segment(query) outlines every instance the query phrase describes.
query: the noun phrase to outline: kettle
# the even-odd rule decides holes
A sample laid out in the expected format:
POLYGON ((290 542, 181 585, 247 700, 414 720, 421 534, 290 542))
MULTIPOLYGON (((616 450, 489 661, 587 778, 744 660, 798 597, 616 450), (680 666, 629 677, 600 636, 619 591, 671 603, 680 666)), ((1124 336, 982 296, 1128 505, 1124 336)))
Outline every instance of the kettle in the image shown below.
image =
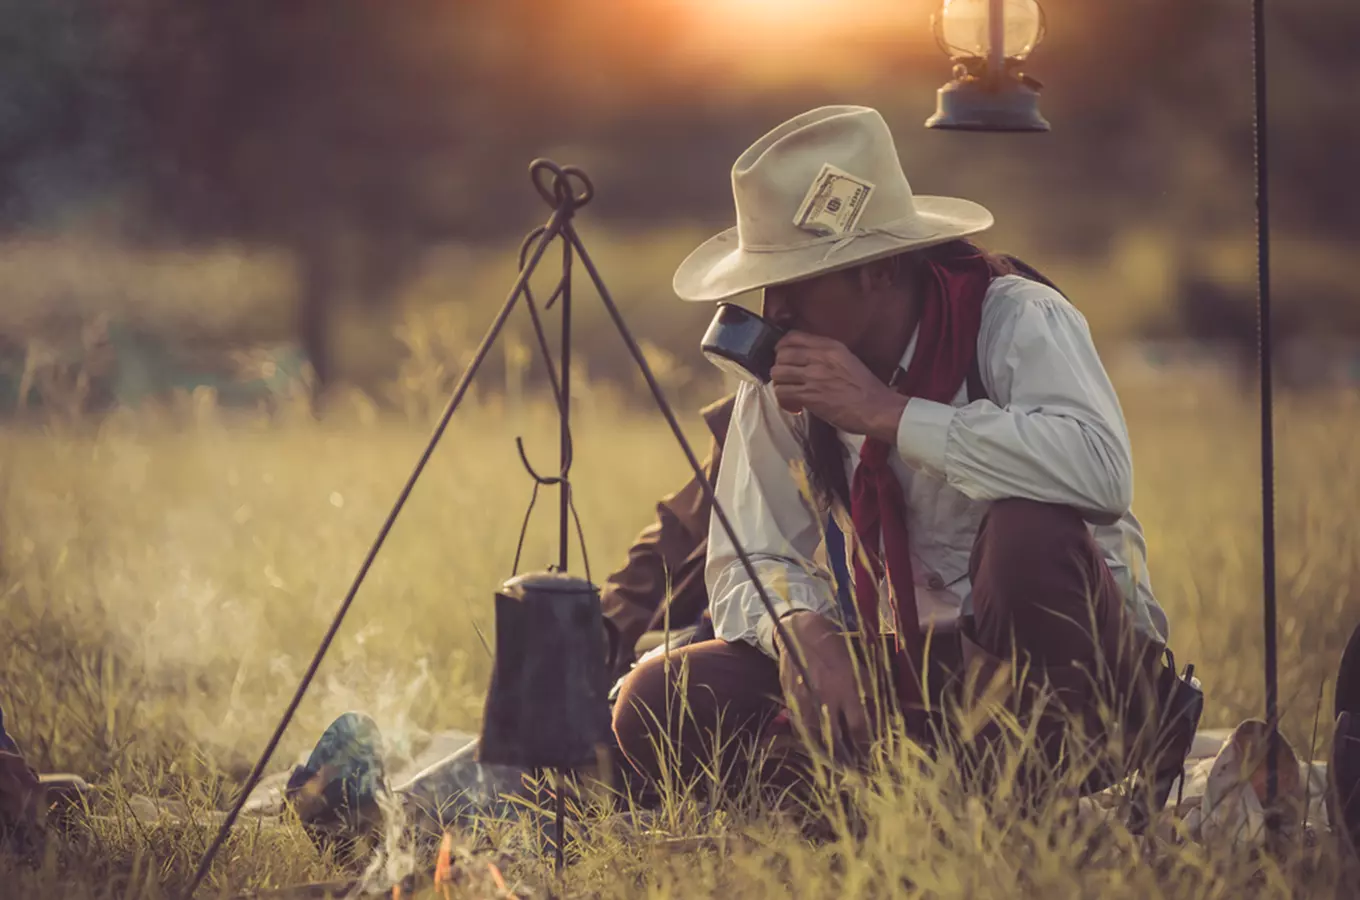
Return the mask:
POLYGON ((495 597, 495 653, 493 673, 486 698, 478 759, 484 763, 525 768, 569 769, 596 763, 598 747, 610 741, 611 718, 607 696, 609 687, 607 640, 599 590, 593 583, 558 571, 520 574, 503 583, 495 597))

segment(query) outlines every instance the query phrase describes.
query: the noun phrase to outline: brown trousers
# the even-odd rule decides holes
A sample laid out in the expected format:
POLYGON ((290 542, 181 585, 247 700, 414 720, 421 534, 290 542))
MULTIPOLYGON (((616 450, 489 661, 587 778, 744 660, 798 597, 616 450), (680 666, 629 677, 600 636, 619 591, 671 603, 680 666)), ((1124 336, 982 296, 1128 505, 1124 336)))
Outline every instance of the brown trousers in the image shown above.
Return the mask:
MULTIPOLYGON (((1057 745, 1071 716, 1093 723, 1088 735, 1101 727, 1094 721, 1102 704, 1111 704, 1126 729, 1139 730, 1152 714, 1149 691, 1162 646, 1134 632, 1119 588, 1081 516, 1071 508, 1018 499, 995 501, 982 522, 971 556, 973 614, 958 632, 932 635, 925 660, 919 638, 894 663, 927 671, 931 712, 902 709, 909 737, 928 744, 948 728, 938 714, 941 699, 960 696, 966 684, 1001 667, 1030 673, 1026 685, 1050 684, 1062 703, 1048 709, 1066 711, 1064 719, 1054 721, 1040 740, 1057 745)), ((718 766, 730 784, 742 784, 752 749, 767 745, 784 723, 778 665, 751 645, 715 640, 689 646, 635 668, 623 684, 614 714, 614 730, 623 756, 651 783, 698 783, 713 768, 715 747, 722 746, 718 766)), ((764 771, 757 776, 763 782, 784 782, 788 772, 764 771)), ((1062 756, 1055 745, 1046 755, 1057 768, 1062 756)), ((1114 781, 1106 776, 1094 790, 1114 781)))

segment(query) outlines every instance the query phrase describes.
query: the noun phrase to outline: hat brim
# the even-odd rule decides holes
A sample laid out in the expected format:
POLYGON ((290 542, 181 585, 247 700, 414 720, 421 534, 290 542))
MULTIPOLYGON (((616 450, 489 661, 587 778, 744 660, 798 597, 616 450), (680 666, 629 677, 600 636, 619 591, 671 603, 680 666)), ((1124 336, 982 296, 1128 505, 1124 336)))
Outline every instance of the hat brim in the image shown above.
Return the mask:
POLYGON ((926 248, 987 230, 995 222, 991 211, 976 203, 958 198, 919 196, 914 199, 917 214, 909 224, 893 227, 893 233, 871 233, 858 237, 833 253, 831 244, 821 243, 791 250, 752 251, 741 248, 735 226, 705 241, 679 265, 673 279, 673 289, 681 299, 693 302, 720 301, 766 287, 798 281, 911 250, 926 248))

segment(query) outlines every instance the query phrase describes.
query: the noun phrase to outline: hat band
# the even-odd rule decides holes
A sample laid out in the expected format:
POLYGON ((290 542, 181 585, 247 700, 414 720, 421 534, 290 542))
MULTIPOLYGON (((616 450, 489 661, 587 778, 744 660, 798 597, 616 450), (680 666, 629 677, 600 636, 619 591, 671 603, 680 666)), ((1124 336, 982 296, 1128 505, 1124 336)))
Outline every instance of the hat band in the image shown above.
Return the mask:
POLYGON ((924 235, 918 232, 904 233, 903 229, 907 226, 919 224, 920 220, 917 215, 913 214, 883 225, 859 229, 846 233, 816 236, 793 243, 777 244, 750 244, 742 242, 740 246, 743 251, 753 253, 775 253, 788 252, 822 246, 829 246, 822 259, 827 260, 860 238, 883 235, 907 241, 928 240, 939 235, 939 230, 924 235))

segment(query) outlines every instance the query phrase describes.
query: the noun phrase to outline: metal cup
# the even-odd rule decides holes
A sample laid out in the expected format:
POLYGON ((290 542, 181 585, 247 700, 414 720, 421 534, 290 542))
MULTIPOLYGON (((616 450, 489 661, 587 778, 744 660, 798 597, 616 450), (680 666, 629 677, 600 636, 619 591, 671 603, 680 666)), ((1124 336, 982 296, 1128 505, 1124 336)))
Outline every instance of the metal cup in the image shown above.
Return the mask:
POLYGON ((701 349, 705 357, 721 370, 745 381, 766 384, 770 381, 772 367, 775 361, 775 346, 786 332, 759 315, 736 304, 721 302, 701 342, 701 349))

